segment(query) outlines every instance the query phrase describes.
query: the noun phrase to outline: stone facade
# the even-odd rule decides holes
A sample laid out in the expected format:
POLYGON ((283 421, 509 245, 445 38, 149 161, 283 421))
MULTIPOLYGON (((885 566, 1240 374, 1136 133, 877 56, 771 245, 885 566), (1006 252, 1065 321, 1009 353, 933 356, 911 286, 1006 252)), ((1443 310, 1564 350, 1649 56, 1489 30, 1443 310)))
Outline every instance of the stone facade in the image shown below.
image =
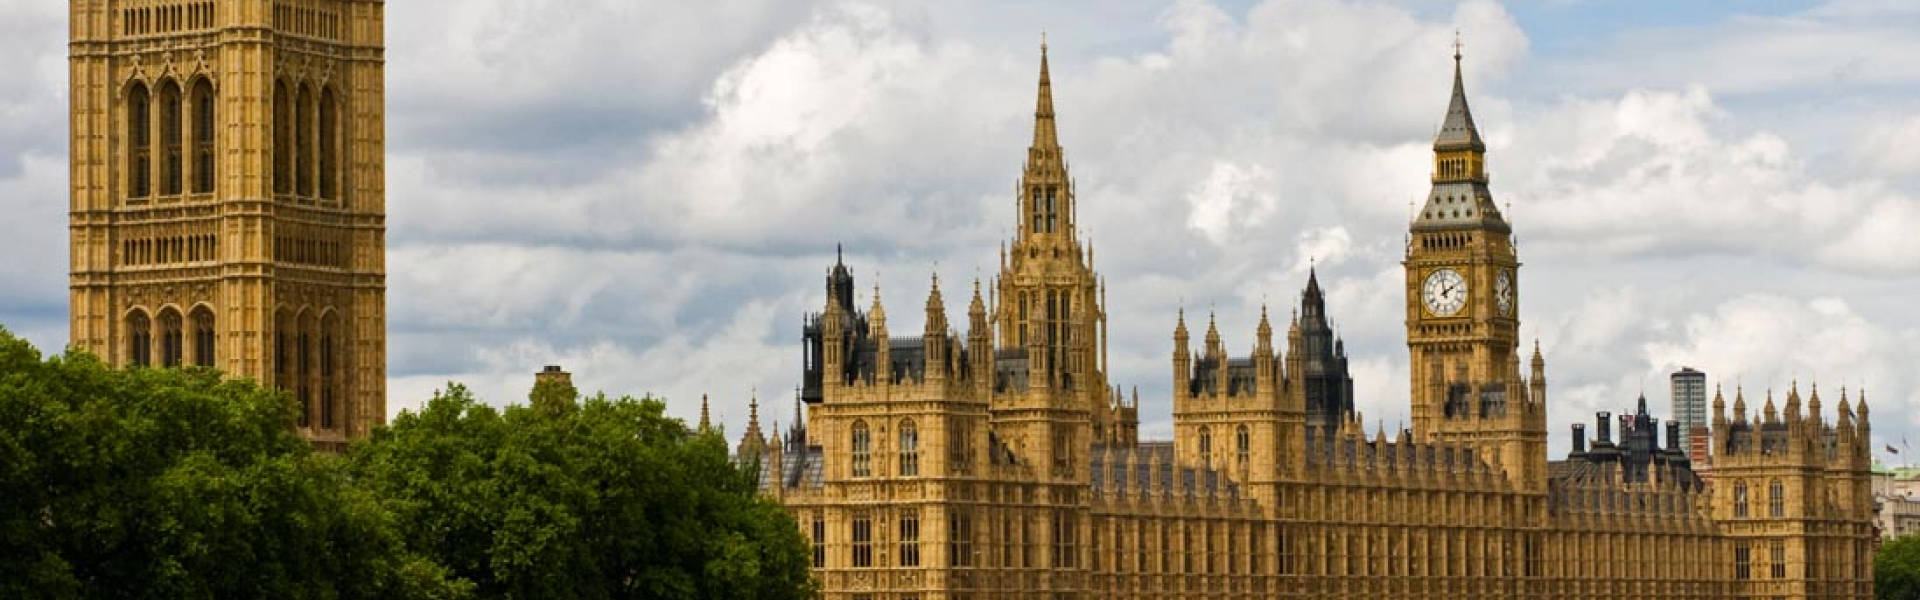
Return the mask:
MULTIPOLYGON (((1722 478, 1710 485, 1693 472, 1673 422, 1660 445, 1660 426, 1644 408, 1618 421, 1600 413, 1596 441, 1577 425, 1575 453, 1557 462, 1546 456, 1546 364, 1536 343, 1524 373, 1519 345, 1519 264, 1510 229, 1488 190, 1484 153, 1456 68, 1452 104, 1436 142, 1432 196, 1411 224, 1405 262, 1413 427, 1366 433, 1347 400, 1326 404, 1327 359, 1345 352, 1315 347, 1297 316, 1280 342, 1263 309, 1250 357, 1230 358, 1213 317, 1196 352, 1183 313, 1176 321, 1172 356, 1174 441, 1138 441, 1138 395, 1127 401, 1107 380, 1105 295, 1090 243, 1075 236, 1075 192, 1058 142, 1044 47, 1035 133, 1019 189, 1019 227, 990 286, 973 281, 964 333, 951 326, 936 277, 920 338, 892 335, 878 287, 864 311, 853 303, 854 278, 842 260, 828 271, 824 309, 804 324, 804 383, 791 428, 741 442, 742 458, 761 465, 766 492, 789 508, 812 547, 813 566, 828 600, 911 600, 1017 598, 1870 598, 1873 509, 1868 487, 1867 407, 1841 396, 1834 423, 1822 422, 1817 390, 1803 414, 1797 385, 1782 415, 1772 405, 1750 421, 1740 394, 1730 420, 1717 398, 1713 445, 1722 478)), ((1325 311, 1312 278, 1302 299, 1308 320, 1325 311)))
POLYGON ((294 423, 302 435, 324 448, 337 448, 385 420, 384 137, 383 0, 75 0, 71 1, 71 341, 116 366, 210 366, 287 389, 304 409, 294 423))

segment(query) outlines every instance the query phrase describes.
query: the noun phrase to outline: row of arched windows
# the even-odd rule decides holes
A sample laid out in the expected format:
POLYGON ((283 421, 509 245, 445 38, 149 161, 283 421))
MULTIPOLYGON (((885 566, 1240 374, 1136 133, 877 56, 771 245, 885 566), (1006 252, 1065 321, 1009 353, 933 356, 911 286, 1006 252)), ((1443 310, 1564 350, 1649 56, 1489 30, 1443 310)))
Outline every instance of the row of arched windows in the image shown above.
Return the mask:
POLYGON ((190 94, 185 94, 177 81, 166 79, 153 92, 142 82, 135 82, 127 95, 128 193, 129 198, 146 198, 152 196, 179 196, 187 191, 190 171, 192 194, 210 193, 214 190, 217 165, 214 154, 216 97, 211 82, 205 78, 197 78, 192 85, 190 94))
POLYGON ((215 318, 211 309, 203 305, 194 308, 189 316, 183 319, 181 312, 175 307, 163 308, 156 317, 137 307, 126 315, 126 364, 138 367, 157 366, 171 368, 184 366, 191 352, 193 366, 214 366, 216 351, 215 318))
POLYGON ((218 256, 218 238, 213 233, 187 236, 172 236, 122 240, 121 263, 128 265, 145 265, 211 261, 218 256))
POLYGON ((306 312, 296 316, 283 309, 276 317, 274 344, 275 379, 277 387, 292 392, 301 410, 296 421, 299 427, 314 427, 316 422, 320 430, 337 430, 344 415, 340 405, 344 395, 344 339, 338 314, 330 310, 316 319, 306 312))
POLYGON ((339 165, 341 134, 338 122, 336 97, 332 87, 322 87, 317 92, 311 84, 301 83, 290 87, 286 81, 276 81, 273 103, 274 127, 274 190, 276 194, 328 200, 337 200, 342 175, 339 165))

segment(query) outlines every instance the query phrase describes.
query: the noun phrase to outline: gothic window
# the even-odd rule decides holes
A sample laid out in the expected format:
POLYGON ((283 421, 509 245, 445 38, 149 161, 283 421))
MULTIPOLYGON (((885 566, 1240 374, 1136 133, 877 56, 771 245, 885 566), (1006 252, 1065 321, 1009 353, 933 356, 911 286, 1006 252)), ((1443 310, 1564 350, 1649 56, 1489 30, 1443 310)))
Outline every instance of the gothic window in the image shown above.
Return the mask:
POLYGON ((1073 460, 1072 450, 1074 446, 1071 428, 1065 425, 1055 426, 1053 437, 1054 466, 1056 471, 1063 474, 1070 473, 1073 466, 1073 460))
POLYGON ((1236 443, 1238 458, 1239 462, 1243 464, 1248 462, 1250 453, 1250 433, 1247 427, 1243 425, 1238 428, 1236 434, 1236 443))
POLYGON ((151 366, 151 352, 152 345, 151 320, 144 312, 136 311, 128 317, 128 364, 132 366, 151 366))
POLYGON ((919 458, 917 429, 911 419, 901 422, 898 433, 899 443, 899 476, 917 476, 918 458, 919 458))
POLYGON ((1775 479, 1769 483, 1768 500, 1768 510, 1769 516, 1776 518, 1784 516, 1784 486, 1781 480, 1775 479))
POLYGON ((1769 562, 1770 572, 1771 577, 1775 579, 1783 579, 1787 577, 1787 568, 1786 549, 1783 541, 1779 540, 1775 540, 1771 542, 1769 562))
POLYGON ((1058 510, 1054 514, 1052 535, 1053 539, 1052 564, 1053 568, 1074 568, 1076 550, 1075 546, 1076 528, 1072 513, 1066 510, 1058 510))
POLYGON ((1210 429, 1203 426, 1200 430, 1198 440, 1198 454, 1200 464, 1204 466, 1211 466, 1211 458, 1212 442, 1210 429))
POLYGON ((330 312, 323 321, 319 339, 320 369, 320 397, 321 427, 329 430, 337 428, 338 409, 337 344, 338 318, 330 312))
POLYGON ((274 121, 273 130, 274 156, 274 191, 279 194, 288 194, 293 192, 294 125, 293 106, 285 82, 276 82, 273 100, 274 121))
POLYGON ((1733 498, 1734 504, 1733 509, 1735 518, 1744 518, 1748 516, 1748 488, 1745 481, 1735 482, 1733 489, 1733 498))
POLYGON ((824 517, 819 513, 815 513, 812 518, 811 528, 812 562, 814 568, 822 568, 826 566, 825 534, 826 529, 824 517))
POLYGON ((1032 207, 1032 229, 1034 233, 1039 233, 1044 232, 1044 219, 1042 209, 1041 211, 1042 192, 1040 187, 1036 186, 1032 189, 1030 196, 1032 207))
POLYGON ((330 87, 322 90, 319 107, 319 157, 320 197, 330 199, 336 198, 338 179, 337 167, 339 136, 333 91, 330 87))
POLYGON ((1048 186, 1045 191, 1046 203, 1045 207, 1046 213, 1046 230, 1049 232, 1057 231, 1058 219, 1057 214, 1056 197, 1057 189, 1053 186, 1048 186))
POLYGON ((163 172, 161 180, 162 186, 162 195, 180 195, 183 189, 182 108, 181 90, 176 82, 168 81, 161 88, 160 93, 162 160, 163 172))
POLYGON ((312 155, 315 147, 313 138, 314 100, 312 89, 308 86, 302 84, 298 90, 295 108, 294 124, 295 130, 293 138, 296 146, 294 166, 295 170, 296 194, 303 197, 312 197, 314 190, 313 182, 314 176, 312 155))
POLYGON ((129 93, 127 102, 128 112, 128 147, 129 197, 140 198, 149 196, 151 189, 151 100, 146 86, 136 83, 129 93))
POLYGON ((965 424, 957 420, 949 423, 948 443, 950 471, 964 473, 969 469, 969 458, 970 453, 968 449, 969 432, 965 424))
POLYGON ((202 78, 195 84, 192 96, 192 102, 194 114, 194 160, 195 170, 193 192, 198 193, 212 193, 214 188, 216 170, 214 149, 215 139, 215 100, 212 86, 208 80, 202 78))
POLYGON ((851 437, 852 455, 851 468, 853 477, 867 477, 871 475, 871 433, 864 421, 856 421, 853 426, 851 437))
POLYGON ((160 313, 161 345, 161 366, 171 368, 181 366, 183 358, 183 326, 181 316, 176 310, 168 309, 160 313))
POLYGON ((311 333, 303 322, 301 327, 294 337, 294 355, 295 361, 294 378, 295 394, 300 408, 299 427, 310 427, 313 403, 309 366, 312 358, 311 333))
POLYGON ((949 535, 950 540, 949 557, 949 566, 958 567, 973 566, 971 517, 952 508, 956 512, 950 513, 950 522, 949 535))
POLYGON ((856 514, 851 523, 851 533, 852 567, 873 567, 872 528, 872 522, 870 516, 863 514, 856 514))
POLYGON ((215 319, 212 311, 203 306, 199 308, 193 313, 192 322, 194 334, 194 365, 209 367, 214 366, 216 351, 215 319))
POLYGON ((1747 580, 1752 578, 1751 554, 1752 554, 1750 545, 1745 542, 1739 542, 1734 549, 1735 571, 1736 579, 1747 580))
POLYGON ((919 526, 918 513, 911 510, 902 514, 897 533, 897 538, 899 546, 899 558, 898 565, 905 567, 916 567, 920 565, 919 526))
POLYGON ((1029 314, 1029 306, 1032 301, 1028 291, 1021 291, 1019 294, 1019 299, 1017 303, 1019 316, 1018 321, 1018 333, 1016 344, 1024 348, 1027 342, 1029 314))

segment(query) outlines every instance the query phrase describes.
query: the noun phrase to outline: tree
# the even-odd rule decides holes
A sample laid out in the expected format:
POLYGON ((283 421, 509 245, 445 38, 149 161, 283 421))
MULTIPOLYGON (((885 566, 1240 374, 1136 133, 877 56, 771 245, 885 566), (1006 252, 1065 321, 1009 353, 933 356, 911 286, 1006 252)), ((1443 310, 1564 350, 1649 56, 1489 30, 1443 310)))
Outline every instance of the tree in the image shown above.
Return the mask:
POLYGON ((73 598, 459 598, 470 587, 447 579, 446 570, 404 547, 391 512, 348 478, 341 459, 315 453, 291 431, 294 407, 285 394, 203 369, 111 369, 88 354, 73 352, 44 361, 29 344, 0 329, 0 499, 0 597, 73 598))
POLYGON ((1874 587, 1876 600, 1920 600, 1920 535, 1907 535, 1885 542, 1874 556, 1874 587))
POLYGON ((396 511, 408 542, 475 585, 479 598, 653 598, 668 600, 713 598, 782 599, 811 597, 807 548, 794 521, 780 507, 757 494, 757 478, 728 459, 724 441, 716 435, 691 432, 682 422, 666 417, 662 400, 596 397, 583 399, 569 386, 536 387, 529 405, 497 410, 476 400, 466 388, 452 383, 416 413, 405 413, 349 452, 355 475, 396 511))

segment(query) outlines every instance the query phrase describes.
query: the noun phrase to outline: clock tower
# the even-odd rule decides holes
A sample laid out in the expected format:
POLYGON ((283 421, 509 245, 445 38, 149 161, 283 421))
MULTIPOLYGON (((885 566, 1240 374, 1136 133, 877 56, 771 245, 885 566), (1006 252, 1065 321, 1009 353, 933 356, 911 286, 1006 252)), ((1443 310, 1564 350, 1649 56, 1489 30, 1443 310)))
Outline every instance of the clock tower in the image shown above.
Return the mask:
POLYGON ((1536 354, 1531 387, 1521 377, 1518 338, 1518 261, 1511 229, 1489 192, 1484 143, 1471 116, 1463 85, 1457 45, 1452 95, 1445 119, 1435 141, 1431 192, 1425 205, 1412 220, 1405 259, 1407 320, 1414 436, 1424 442, 1439 441, 1466 445, 1524 487, 1545 486, 1545 424, 1543 367, 1536 354))

